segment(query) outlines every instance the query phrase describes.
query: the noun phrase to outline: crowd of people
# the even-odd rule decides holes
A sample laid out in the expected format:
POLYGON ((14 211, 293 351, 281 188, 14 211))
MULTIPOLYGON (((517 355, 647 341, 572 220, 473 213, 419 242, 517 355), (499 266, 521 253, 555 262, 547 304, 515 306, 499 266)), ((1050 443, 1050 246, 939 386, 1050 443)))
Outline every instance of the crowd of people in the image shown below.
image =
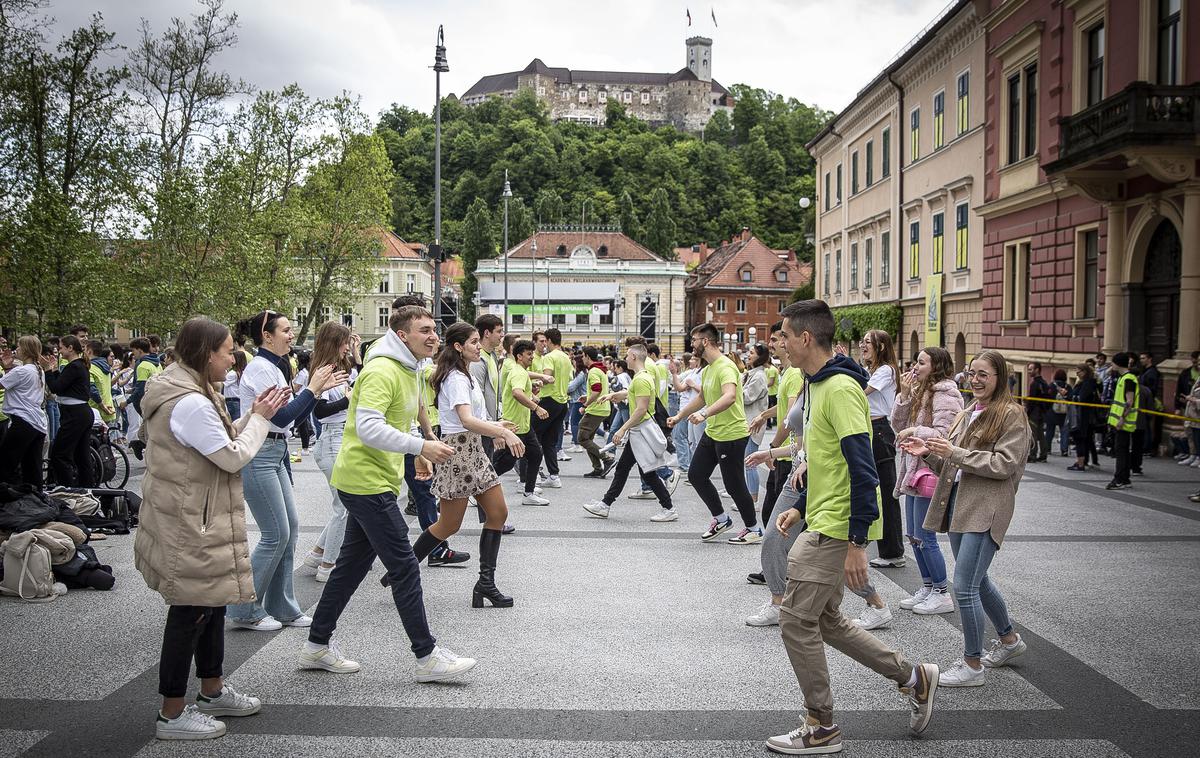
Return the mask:
MULTIPOLYGON (((636 466, 638 485, 628 497, 657 500, 654 524, 680 520, 673 498, 681 481, 692 487, 710 513, 699 540, 760 547, 760 569, 746 577, 770 596, 744 623, 778 627, 805 700, 806 717, 797 729, 768 739, 769 749, 788 754, 836 752, 840 747, 824 647, 827 643, 897 684, 909 706, 914 734, 928 726, 939 687, 974 687, 1027 650, 988 571, 1013 517, 1018 486, 1027 463, 1044 461, 1056 442, 1063 456, 1074 446, 1076 472, 1095 466, 1102 451, 1117 457, 1112 489, 1127 487, 1154 426, 1143 412, 1154 400, 1153 362, 1124 353, 1079 366, 1072 381, 1061 370, 1048 382, 1034 363, 1023 405, 1009 363, 996 351, 983 351, 956 375, 952 356, 940 346, 928 345, 901 368, 891 335, 869 330, 855 348, 834 344, 833 316, 823 301, 795 302, 771 328, 768 343, 726 355, 717 328, 707 323, 690 330, 690 352, 672 357, 642 337, 626 338, 620 350, 566 346, 556 327, 525 336, 509 334, 496 314, 439 330, 417 295, 396 300, 385 335, 368 346, 338 322, 320 325, 311 352, 297 351, 290 319, 277 311, 261 311, 230 328, 199 316, 182 325, 168 350, 156 336, 105 346, 79 326, 62 338, 20 337, 14 351, 0 342, 5 433, 0 443, 0 478, 41 487, 44 456, 57 482, 90 486, 86 442, 99 424, 147 461, 134 563, 168 605, 161 657, 157 735, 164 739, 204 739, 225 734, 222 718, 256 714, 263 704, 223 680, 225 626, 257 631, 307 628, 297 665, 339 674, 360 671, 335 641, 337 622, 378 558, 414 657, 417 682, 460 677, 477 664, 437 642, 426 613, 419 566, 462 564, 472 557, 448 546, 473 507, 482 526, 471 606, 513 607, 516 601, 498 586, 502 536, 514 531, 500 478, 513 473, 523 506, 548 506, 569 483, 558 464, 586 453, 590 478, 610 480, 602 498, 582 502, 583 517, 609 519, 636 466), (960 614, 963 654, 949 667, 913 662, 870 633, 893 623, 893 611, 871 582, 868 570, 904 567, 908 552, 922 580, 897 607, 918 616, 960 614), (295 599, 293 562, 299 533, 288 440, 296 435, 314 454, 332 495, 327 522, 302 561, 325 587, 312 618, 295 599), (399 496, 406 487, 421 531, 411 543, 399 496), (842 615, 843 587, 863 599, 857 618, 842 615), (195 703, 185 701, 192 662, 202 685, 195 703), (948 533, 955 564, 951 576, 937 534, 948 533), (251 550, 246 535, 247 506, 261 535, 251 550)), ((1180 464, 1200 461, 1200 355, 1195 355, 1178 397, 1190 418, 1180 464)))

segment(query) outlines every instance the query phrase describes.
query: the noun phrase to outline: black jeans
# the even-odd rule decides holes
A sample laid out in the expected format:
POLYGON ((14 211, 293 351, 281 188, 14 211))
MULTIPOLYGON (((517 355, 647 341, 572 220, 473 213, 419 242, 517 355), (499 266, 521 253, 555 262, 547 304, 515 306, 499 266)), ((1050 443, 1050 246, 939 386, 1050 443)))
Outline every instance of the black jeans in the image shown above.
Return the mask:
POLYGON ((905 554, 903 536, 904 527, 902 511, 898 500, 894 495, 896 479, 896 462, 895 435, 888 418, 872 419, 872 449, 879 480, 879 488, 882 504, 883 534, 877 545, 880 558, 888 559, 902 558, 905 554))
POLYGON ((0 481, 16 484, 23 483, 34 485, 39 491, 43 485, 42 451, 45 435, 19 416, 11 416, 8 430, 0 444, 0 481))
POLYGON ((610 506, 614 503, 624 489, 631 469, 636 465, 643 485, 655 494, 661 506, 665 509, 671 509, 673 506, 670 495, 662 479, 657 474, 657 470, 648 474, 637 464, 632 448, 632 444, 627 443, 624 447, 623 451, 615 466, 613 480, 608 490, 602 499, 604 503, 610 506))
POLYGON ((61 424, 51 448, 51 461, 56 484, 69 487, 94 487, 94 482, 90 454, 91 431, 93 420, 92 409, 86 404, 65 405, 60 403, 61 424))
POLYGON ((532 427, 530 431, 518 436, 525 445, 525 454, 521 459, 517 459, 508 447, 495 452, 494 462, 497 475, 502 476, 517 465, 518 460, 525 460, 525 466, 523 474, 525 495, 533 493, 536 486, 540 459, 543 454, 536 434, 532 427))
POLYGON ((1146 448, 1147 435, 1145 429, 1139 429, 1131 433, 1130 452, 1130 471, 1140 473, 1142 472, 1143 459, 1146 448))
POLYGON ((1065 455, 1068 451, 1062 448, 1062 433, 1065 427, 1066 421, 1066 414, 1061 414, 1051 411, 1045 415, 1044 430, 1044 437, 1043 458, 1052 452, 1057 445, 1060 449, 1060 453, 1065 455))
POLYGON ((568 410, 566 405, 550 398, 544 396, 540 401, 540 406, 548 412, 548 417, 544 420, 539 419, 535 416, 531 420, 532 424, 531 429, 537 437, 548 474, 553 477, 559 475, 559 463, 557 459, 558 443, 562 433, 564 421, 568 410))
POLYGON ((419 658, 429 655, 437 642, 430 631, 424 607, 419 566, 407 536, 408 526, 398 507, 395 494, 391 492, 369 495, 355 495, 338 490, 338 494, 348 513, 344 541, 335 566, 324 589, 313 618, 308 639, 315 644, 328 645, 341 614, 378 556, 386 569, 394 602, 415 656, 419 658))
POLYGON ((160 658, 159 685, 159 694, 166 698, 181 698, 186 696, 190 671, 194 658, 197 678, 203 679, 223 676, 225 606, 211 607, 172 605, 168 610, 160 658))
POLYGON ((1131 445, 1133 436, 1139 434, 1137 430, 1130 432, 1117 430, 1114 434, 1115 469, 1112 482, 1130 484, 1131 445))
POLYGON ((788 459, 780 459, 775 462, 775 467, 771 471, 768 477, 766 491, 764 497, 762 512, 762 522, 764 529, 771 517, 778 498, 792 473, 792 461, 788 459))
POLYGON ((720 516, 724 511, 718 491, 710 480, 713 470, 719 466, 724 487, 734 501, 747 529, 757 526, 757 514, 745 480, 745 451, 749 436, 730 441, 718 442, 705 434, 701 438, 693 455, 688 474, 689 481, 700 496, 714 517, 720 516))

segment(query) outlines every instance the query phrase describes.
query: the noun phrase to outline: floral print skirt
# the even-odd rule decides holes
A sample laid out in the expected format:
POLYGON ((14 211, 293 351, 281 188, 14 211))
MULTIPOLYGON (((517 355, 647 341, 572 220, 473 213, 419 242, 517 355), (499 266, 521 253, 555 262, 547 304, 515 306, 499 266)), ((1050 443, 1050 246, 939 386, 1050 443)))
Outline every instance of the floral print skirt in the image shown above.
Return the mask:
POLYGON ((463 432, 443 435, 440 441, 455 448, 455 452, 447 462, 435 465, 431 489, 433 495, 442 500, 461 499, 477 495, 499 484, 499 479, 488 456, 483 448, 480 435, 472 432, 463 432))

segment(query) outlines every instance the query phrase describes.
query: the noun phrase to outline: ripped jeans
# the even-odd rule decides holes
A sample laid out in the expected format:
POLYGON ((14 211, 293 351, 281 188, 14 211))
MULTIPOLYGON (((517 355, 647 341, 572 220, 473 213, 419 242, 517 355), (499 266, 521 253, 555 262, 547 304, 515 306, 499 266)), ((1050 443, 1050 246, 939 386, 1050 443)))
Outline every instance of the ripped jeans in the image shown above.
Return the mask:
POLYGON ((905 495, 905 511, 907 527, 906 534, 912 547, 922 580, 925 585, 943 589, 947 587, 947 572, 945 560, 935 532, 925 529, 923 525, 931 499, 917 496, 905 495))

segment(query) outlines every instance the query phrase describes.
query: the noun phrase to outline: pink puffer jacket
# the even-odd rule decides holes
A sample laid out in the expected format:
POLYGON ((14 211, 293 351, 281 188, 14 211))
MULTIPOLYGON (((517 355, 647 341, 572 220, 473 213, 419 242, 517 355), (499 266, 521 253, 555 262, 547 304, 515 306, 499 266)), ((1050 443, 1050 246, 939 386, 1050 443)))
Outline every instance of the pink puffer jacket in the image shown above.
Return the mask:
MULTIPOLYGON (((937 437, 946 437, 955 419, 964 406, 961 393, 953 380, 945 379, 934 385, 931 415, 925 402, 912 416, 911 398, 898 393, 891 417, 891 423, 898 436, 914 435, 922 439, 937 437)), ((928 468, 923 462, 897 448, 897 474, 894 495, 920 495, 915 490, 904 485, 912 468, 928 468)))

